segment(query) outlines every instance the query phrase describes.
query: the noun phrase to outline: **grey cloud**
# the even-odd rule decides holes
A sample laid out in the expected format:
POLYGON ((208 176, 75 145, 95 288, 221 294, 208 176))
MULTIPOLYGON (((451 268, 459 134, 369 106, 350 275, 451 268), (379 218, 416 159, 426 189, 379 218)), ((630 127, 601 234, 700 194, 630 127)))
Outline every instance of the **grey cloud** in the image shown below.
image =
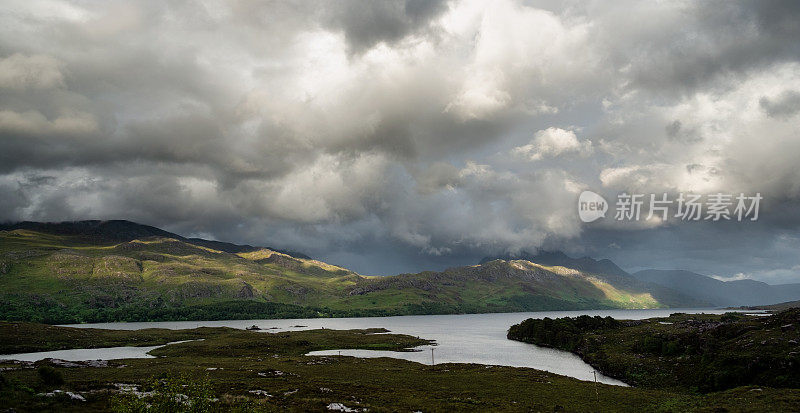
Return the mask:
POLYGON ((684 128, 680 120, 675 120, 668 124, 665 128, 668 138, 675 141, 684 142, 696 142, 702 139, 698 134, 697 131, 688 128, 684 128))
POLYGON ((761 107, 769 116, 777 118, 787 118, 800 112, 800 92, 793 90, 788 90, 773 98, 763 97, 758 101, 761 107))
POLYGON ((780 62, 795 61, 800 57, 800 47, 789 39, 800 37, 800 27, 796 23, 800 17, 800 9, 791 1, 764 2, 760 1, 707 1, 703 2, 674 3, 660 10, 641 2, 621 3, 606 7, 589 6, 590 13, 596 12, 597 19, 605 23, 594 27, 600 40, 608 44, 609 57, 615 66, 624 68, 630 75, 630 86, 651 88, 664 95, 685 94, 707 86, 721 87, 729 77, 741 77, 751 71, 780 62), (652 22, 645 31, 629 23, 631 18, 645 19, 652 22))
POLYGON ((800 14, 800 4, 791 0, 778 0, 765 2, 756 0, 750 0, 743 3, 745 9, 750 9, 755 13, 759 28, 763 31, 767 32, 776 37, 788 41, 784 46, 791 50, 792 49, 796 52, 800 52, 800 47, 791 39, 796 39, 800 26, 797 19, 800 14))
POLYGON ((20 187, 19 183, 5 177, 0 182, 0 191, 2 191, 2 196, 0 196, 0 220, 7 221, 21 220, 25 218, 24 209, 29 206, 31 202, 24 190, 20 187))
POLYGON ((451 164, 442 162, 436 162, 423 170, 416 173, 415 179, 417 183, 417 187, 420 192, 424 194, 430 194, 438 192, 444 188, 454 188, 460 181, 460 172, 458 168, 451 164))
POLYGON ((667 125, 666 127, 666 131, 669 137, 672 138, 676 137, 680 133, 682 125, 680 121, 679 120, 675 120, 667 125))
POLYGON ((381 0, 366 2, 355 0, 345 0, 338 3, 328 11, 328 16, 323 17, 326 26, 343 31, 352 52, 359 53, 369 49, 381 42, 393 43, 415 32, 426 29, 431 20, 439 15, 446 9, 447 3, 442 0, 414 0, 392 1, 381 0))
POLYGON ((47 89, 61 87, 64 81, 64 77, 61 71, 59 62, 55 59, 49 56, 43 55, 34 55, 28 56, 18 53, 16 53, 0 60, 0 88, 15 89, 47 89))
MULTIPOLYGON (((389 1, 384 0, 365 2, 354 0, 345 0, 333 3, 326 1, 250 2, 244 1, 236 1, 231 4, 231 10, 236 19, 256 30, 273 32, 277 38, 288 40, 297 29, 311 29, 322 27, 344 35, 348 45, 348 52, 352 54, 360 54, 383 42, 391 45, 412 34, 430 32, 430 22, 447 10, 448 3, 443 0, 411 0, 389 1)), ((275 39, 263 39, 269 42, 275 39)))

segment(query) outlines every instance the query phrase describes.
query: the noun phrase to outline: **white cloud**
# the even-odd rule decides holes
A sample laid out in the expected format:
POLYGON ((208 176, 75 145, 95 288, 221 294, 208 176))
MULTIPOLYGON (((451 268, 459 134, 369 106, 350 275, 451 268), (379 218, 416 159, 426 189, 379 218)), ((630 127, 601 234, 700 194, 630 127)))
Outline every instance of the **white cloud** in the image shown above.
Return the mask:
POLYGON ((751 73, 724 88, 715 88, 689 95, 669 105, 656 105, 643 107, 639 99, 624 103, 612 110, 611 116, 625 116, 622 121, 614 123, 605 134, 616 136, 612 142, 601 141, 601 150, 616 157, 614 165, 603 168, 598 175, 603 186, 617 190, 636 189, 648 192, 758 192, 782 197, 788 189, 793 196, 800 195, 800 188, 791 185, 782 189, 777 188, 796 178, 796 169, 789 166, 792 157, 800 151, 800 145, 791 118, 771 116, 763 110, 760 103, 764 96, 780 96, 786 90, 800 89, 800 63, 777 64, 769 71, 751 73), (670 134, 690 134, 687 138, 673 138, 670 134))
POLYGON ((566 154, 575 154, 581 156, 589 156, 593 151, 592 141, 587 140, 580 143, 574 131, 551 127, 535 133, 534 138, 529 144, 517 147, 513 149, 512 153, 518 156, 524 157, 530 160, 538 160, 549 157, 557 157, 566 154))
POLYGON ((249 194, 240 193, 238 198, 253 202, 254 212, 281 219, 310 223, 333 221, 346 221, 364 216, 367 212, 367 204, 382 182, 375 176, 380 176, 387 163, 384 156, 377 154, 363 154, 355 158, 329 155, 321 155, 305 168, 300 169, 269 183, 257 182, 246 183, 239 190, 249 194))
POLYGON ((597 80, 599 58, 591 48, 587 22, 578 19, 567 20, 548 11, 524 6, 514 1, 482 2, 467 1, 458 4, 443 18, 444 28, 458 39, 453 46, 466 42, 462 47, 471 47, 467 66, 454 69, 455 79, 460 85, 452 100, 447 104, 446 111, 456 113, 463 119, 489 119, 505 110, 527 111, 531 113, 556 113, 565 96, 557 91, 558 86, 567 83, 582 86, 597 80))
POLYGON ((718 275, 711 275, 711 277, 722 281, 751 280, 756 280, 765 282, 769 284, 792 284, 800 282, 800 265, 795 265, 790 267, 782 268, 758 269, 754 271, 742 272, 736 273, 730 276, 718 275))
POLYGON ((742 273, 738 273, 731 276, 711 275, 710 276, 710 277, 718 280, 727 282, 728 281, 736 281, 741 280, 752 279, 749 275, 742 273))

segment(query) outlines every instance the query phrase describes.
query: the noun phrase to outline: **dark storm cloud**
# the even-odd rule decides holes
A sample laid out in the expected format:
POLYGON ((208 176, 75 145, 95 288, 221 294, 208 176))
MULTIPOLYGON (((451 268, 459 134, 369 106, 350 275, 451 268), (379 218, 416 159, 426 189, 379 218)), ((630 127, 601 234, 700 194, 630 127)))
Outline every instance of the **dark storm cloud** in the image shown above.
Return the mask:
POLYGON ((330 9, 327 16, 323 18, 326 25, 333 29, 343 30, 351 51, 358 53, 368 50, 380 42, 393 43, 402 39, 409 35, 427 28, 432 19, 440 15, 446 9, 447 3, 442 0, 432 0, 376 1, 364 2, 356 0, 347 0, 332 4, 328 3, 330 9))
POLYGON ((763 31, 769 33, 777 39, 788 41, 784 45, 788 49, 794 49, 796 54, 800 50, 800 46, 790 40, 796 39, 800 26, 798 19, 800 15, 800 4, 795 1, 789 0, 763 1, 751 0, 744 3, 743 8, 754 11, 759 28, 763 31))
POLYGON ((795 1, 747 1, 739 2, 722 0, 691 3, 680 3, 665 4, 661 10, 634 3, 634 13, 640 11, 642 16, 650 19, 654 29, 644 33, 631 31, 630 18, 631 5, 625 2, 589 9, 612 25, 597 25, 598 36, 608 42, 610 56, 617 66, 628 65, 632 86, 651 88, 663 93, 690 93, 696 89, 719 84, 720 78, 741 76, 749 71, 773 65, 777 62, 792 62, 800 58, 800 47, 795 40, 800 34, 800 9, 795 1))
POLYGON ((788 90, 779 95, 774 100, 763 96, 759 101, 760 106, 772 117, 787 118, 792 116, 800 111, 800 92, 792 90, 788 90))
POLYGON ((717 275, 786 278, 796 263, 784 247, 797 235, 800 173, 795 166, 800 144, 796 134, 800 80, 798 6, 793 2, 520 2, 510 1, 282 2, 74 2, 8 1, 0 17, 0 219, 133 219, 187 234, 301 250, 366 273, 382 274, 473 263, 486 255, 541 248, 615 255, 625 267, 670 261, 709 272, 717 261, 729 261, 717 275), (586 188, 613 195, 621 191, 761 192, 764 196, 764 220, 746 228, 679 224, 587 227, 579 222, 574 210, 578 192, 586 188), (710 243, 712 232, 727 241, 705 259, 697 250, 703 243, 676 244, 666 258, 648 253, 684 236, 710 243), (758 243, 772 246, 771 265, 742 253, 758 243))

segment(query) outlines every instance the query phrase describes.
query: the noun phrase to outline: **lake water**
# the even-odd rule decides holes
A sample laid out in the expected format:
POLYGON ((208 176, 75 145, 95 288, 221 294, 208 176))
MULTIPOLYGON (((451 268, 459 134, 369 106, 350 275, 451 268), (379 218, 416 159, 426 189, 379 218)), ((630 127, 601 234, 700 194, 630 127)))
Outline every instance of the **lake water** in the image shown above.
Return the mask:
MULTIPOLYGON (((137 358, 153 358, 149 352, 157 348, 163 347, 166 345, 156 345, 158 346, 129 347, 131 346, 85 349, 74 349, 27 353, 22 353, 6 355, 0 355, 0 359, 10 359, 24 361, 37 361, 49 358, 71 361, 106 360, 137 358)), ((181 343, 187 341, 178 341, 166 344, 167 345, 181 343)))
MULTIPOLYGON (((701 309, 654 309, 646 310, 547 311, 541 312, 410 316, 355 318, 328 318, 306 319, 194 321, 115 323, 68 325, 72 327, 134 330, 148 328, 186 329, 198 327, 230 327, 243 329, 253 325, 259 326, 265 333, 323 328, 343 329, 385 328, 394 333, 406 334, 436 341, 433 354, 436 363, 472 363, 533 368, 585 380, 594 380, 593 368, 571 353, 536 346, 506 339, 506 332, 510 326, 529 318, 544 318, 573 317, 584 314, 590 315, 609 316, 619 319, 640 319, 656 317, 665 317, 674 312, 720 314, 731 310, 701 309)), ((418 352, 403 352, 356 350, 333 350, 310 353, 314 355, 337 355, 361 357, 393 357, 427 364, 431 362, 431 346, 422 346, 418 352)), ((92 349, 88 359, 104 359, 100 355, 115 358, 128 354, 128 350, 92 349)), ((597 373, 597 380, 608 384, 625 385, 620 381, 603 376, 597 373)), ((141 354, 138 350, 147 347, 134 347, 136 354, 141 354)))

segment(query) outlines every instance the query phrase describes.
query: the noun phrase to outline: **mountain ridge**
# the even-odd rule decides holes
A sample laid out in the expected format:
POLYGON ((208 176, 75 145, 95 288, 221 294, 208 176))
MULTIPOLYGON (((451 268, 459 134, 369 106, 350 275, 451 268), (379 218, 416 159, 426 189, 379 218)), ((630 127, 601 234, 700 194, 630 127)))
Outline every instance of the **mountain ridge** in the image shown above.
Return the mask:
POLYGON ((390 276, 363 276, 342 267, 265 248, 183 237, 157 228, 124 221, 83 221, 67 223, 26 223, 0 228, 0 319, 56 322, 143 321, 180 319, 253 318, 469 313, 628 308, 701 307, 714 305, 702 297, 696 297, 653 283, 643 281, 623 271, 610 260, 572 259, 560 252, 540 259, 546 263, 520 259, 487 261, 481 264, 390 276), (574 265, 583 269, 571 268, 553 263, 574 265))
POLYGON ((312 259, 307 255, 299 252, 267 247, 257 247, 245 244, 237 244, 228 242, 195 238, 188 238, 156 227, 127 220, 80 220, 76 221, 46 222, 24 221, 0 223, 0 230, 24 229, 53 234, 66 234, 86 237, 89 240, 116 242, 125 242, 137 239, 155 236, 176 239, 197 245, 204 246, 231 253, 256 251, 261 248, 265 248, 297 258, 312 259))
POLYGON ((711 300, 718 306, 740 306, 767 305, 796 300, 800 297, 800 283, 774 285, 755 280, 740 280, 724 281, 686 270, 664 270, 650 269, 636 272, 632 275, 640 280, 661 285, 675 290, 696 298, 703 296, 711 300))
POLYGON ((135 321, 239 317, 252 318, 501 312, 518 311, 623 308, 651 308, 680 304, 635 286, 561 267, 550 267, 525 261, 496 261, 479 265, 383 277, 363 276, 346 269, 315 260, 294 257, 266 248, 235 247, 232 253, 214 248, 231 244, 193 240, 152 227, 121 221, 87 221, 62 224, 24 223, 0 231, 0 318, 63 323, 101 321, 135 321))
POLYGON ((540 251, 535 254, 530 253, 526 251, 522 251, 518 254, 514 255, 509 254, 496 256, 487 256, 480 260, 481 264, 485 262, 497 259, 511 260, 518 259, 522 259, 547 265, 563 266, 597 274, 614 275, 627 277, 632 275, 625 271, 609 259, 595 259, 587 256, 580 258, 573 258, 560 251, 540 251))
MULTIPOLYGON (((515 255, 498 256, 508 259, 520 258, 549 265, 559 265, 579 269, 586 272, 626 279, 633 278, 649 284, 654 284, 700 301, 712 306, 741 306, 766 305, 795 300, 800 298, 800 283, 780 284, 774 285, 755 280, 742 280, 724 281, 686 270, 666 270, 650 269, 629 273, 608 259, 596 259, 589 257, 573 258, 560 251, 541 251, 536 254, 523 251, 515 255)), ((485 262, 497 257, 485 257, 479 262, 485 262)))

